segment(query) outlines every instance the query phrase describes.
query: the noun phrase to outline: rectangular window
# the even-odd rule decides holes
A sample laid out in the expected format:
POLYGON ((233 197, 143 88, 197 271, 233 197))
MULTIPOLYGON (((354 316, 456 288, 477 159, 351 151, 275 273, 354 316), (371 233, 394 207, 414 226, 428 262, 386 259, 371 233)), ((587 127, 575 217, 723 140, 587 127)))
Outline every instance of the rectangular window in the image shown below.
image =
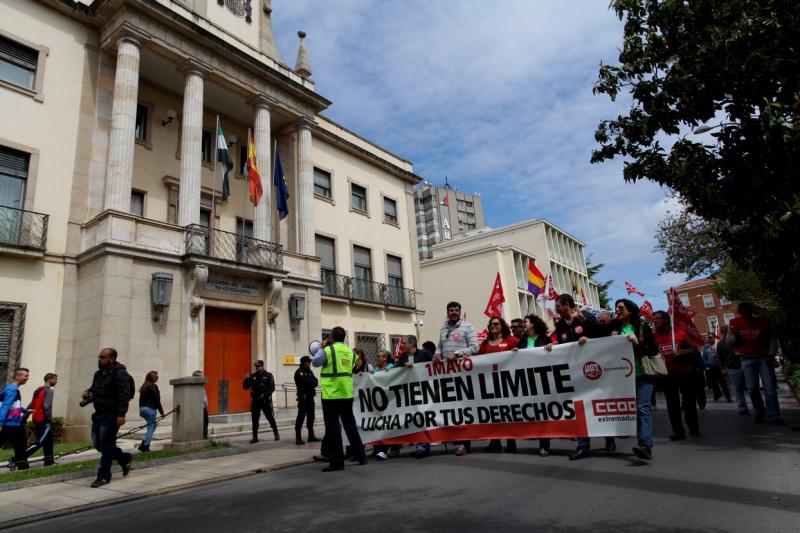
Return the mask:
POLYGON ((212 151, 213 145, 212 141, 213 139, 212 132, 204 129, 202 132, 201 151, 202 149, 202 161, 205 163, 212 163, 212 159, 213 155, 212 151))
POLYGON ((371 260, 371 251, 366 248, 358 246, 353 246, 354 270, 354 277, 361 280, 372 281, 371 260))
POLYGON ((314 194, 325 198, 332 199, 331 176, 329 172, 322 170, 318 168, 314 168, 314 194))
POLYGON ((0 206, 22 209, 24 204, 30 157, 28 153, 23 152, 6 147, 0 146, 0 206))
POLYGON ((355 184, 351 184, 351 206, 353 209, 365 212, 367 211, 367 200, 366 189, 363 187, 355 184))
POLYGON ((731 305, 732 302, 731 301, 728 297, 724 296, 719 296, 719 301, 721 306, 724 306, 731 305))
POLYGON ((724 321, 725 324, 729 324, 731 320, 735 317, 734 313, 725 313, 723 317, 724 321))
POLYGON ((138 104, 137 105, 135 124, 135 139, 141 141, 148 141, 147 137, 149 116, 149 109, 146 105, 138 104))
POLYGON ((20 303, 0 302, 0 379, 7 381, 14 377, 8 375, 10 369, 16 368, 19 363, 24 332, 24 326, 26 310, 26 304, 20 303))
POLYGON ((0 79, 17 86, 34 91, 39 52, 36 50, 20 44, 5 37, 0 36, 0 79))
POLYGON ((712 294, 704 294, 703 297, 703 302, 704 308, 711 308, 715 307, 714 299, 712 294))
POLYGON ((708 332, 711 333, 715 333, 718 321, 718 317, 716 315, 712 315, 707 317, 708 326, 709 328, 708 332))
POLYGON ((141 217, 145 216, 144 215, 144 209, 145 193, 140 191, 135 191, 135 190, 131 192, 131 214, 141 217))
POLYGON ((402 259, 399 257, 388 255, 387 258, 387 271, 388 285, 391 287, 403 288, 402 259))
POLYGON ((355 346, 363 349, 369 363, 374 365, 376 361, 377 352, 382 349, 384 349, 384 335, 379 333, 357 332, 355 334, 355 346))
POLYGON ((315 248, 316 254, 321 260, 320 266, 323 271, 329 271, 335 273, 336 269, 335 264, 335 240, 331 238, 319 235, 315 235, 315 248))
POLYGON ((243 177, 247 175, 247 145, 243 143, 240 146, 239 160, 240 162, 240 173, 243 177))
POLYGON ((384 197, 384 220, 388 222, 397 223, 398 219, 397 214, 397 205, 395 200, 388 198, 384 197))
POLYGON ((688 294, 684 293, 679 294, 679 296, 681 302, 685 307, 689 307, 689 298, 688 294))
POLYGON ((243 222, 241 218, 237 218, 236 227, 237 256, 240 262, 247 262, 247 248, 252 244, 253 230, 253 225, 252 221, 244 221, 244 229, 243 226, 243 222))

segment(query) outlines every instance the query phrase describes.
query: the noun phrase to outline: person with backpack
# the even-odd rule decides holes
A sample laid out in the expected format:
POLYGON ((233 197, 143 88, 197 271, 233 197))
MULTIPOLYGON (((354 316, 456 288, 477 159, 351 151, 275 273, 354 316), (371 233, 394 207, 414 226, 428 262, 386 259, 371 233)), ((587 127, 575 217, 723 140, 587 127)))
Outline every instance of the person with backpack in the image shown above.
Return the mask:
POLYGON ((125 366, 117 361, 117 351, 112 348, 103 348, 98 355, 98 369, 94 375, 92 385, 81 395, 84 401, 93 403, 95 411, 92 417, 91 435, 94 446, 101 455, 96 479, 90 486, 95 489, 111 482, 111 465, 114 460, 121 466, 123 478, 129 474, 133 457, 131 453, 124 453, 116 444, 117 433, 120 427, 125 424, 129 403, 134 394, 133 379, 128 373, 125 366))
POLYGON ((19 387, 27 383, 29 379, 29 370, 25 368, 17 368, 14 373, 14 379, 0 391, 0 449, 9 440, 14 448, 14 455, 10 461, 19 469, 29 469, 25 453, 27 442, 23 420, 26 409, 22 407, 19 387))
POLYGON ((44 384, 34 391, 32 400, 28 407, 34 427, 36 438, 26 451, 26 457, 29 457, 39 449, 43 447, 44 455, 43 466, 50 466, 55 464, 53 450, 54 442, 51 425, 54 389, 58 381, 58 376, 52 372, 44 375, 44 384))

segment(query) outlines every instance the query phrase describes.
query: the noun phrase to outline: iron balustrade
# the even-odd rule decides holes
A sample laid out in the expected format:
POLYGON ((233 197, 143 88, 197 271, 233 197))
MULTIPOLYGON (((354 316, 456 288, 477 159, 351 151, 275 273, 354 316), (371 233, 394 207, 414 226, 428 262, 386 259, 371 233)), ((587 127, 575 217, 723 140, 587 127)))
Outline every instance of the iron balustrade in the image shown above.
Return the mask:
POLYGON ((413 309, 416 307, 414 290, 384 284, 337 274, 333 271, 323 269, 321 276, 323 295, 358 301, 381 304, 413 309))
POLYGON ((0 206, 0 244, 8 245, 44 251, 46 247, 46 243, 49 215, 4 206, 0 206))
POLYGON ((283 266, 282 246, 280 245, 225 231, 209 228, 195 223, 186 227, 185 232, 185 254, 190 255, 197 255, 229 261, 237 263, 273 269, 282 270, 283 266))

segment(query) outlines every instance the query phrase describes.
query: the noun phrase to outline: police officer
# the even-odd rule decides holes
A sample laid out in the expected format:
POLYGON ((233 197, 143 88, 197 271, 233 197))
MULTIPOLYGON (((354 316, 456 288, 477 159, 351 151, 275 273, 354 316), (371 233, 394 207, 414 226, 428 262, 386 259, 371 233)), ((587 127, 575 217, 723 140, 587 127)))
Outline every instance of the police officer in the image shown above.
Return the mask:
POLYGON ((354 364, 353 352, 344 342, 347 333, 340 327, 335 327, 314 355, 312 363, 314 367, 321 367, 320 375, 322 387, 322 404, 325 427, 325 443, 330 465, 321 471, 326 472, 344 470, 344 457, 339 420, 347 436, 356 461, 363 465, 368 462, 361 439, 357 429, 353 409, 353 385, 352 372, 354 364))
POLYGON ((275 389, 274 379, 271 373, 265 370, 263 361, 257 360, 254 364, 255 372, 246 376, 243 383, 244 390, 250 389, 251 395, 252 437, 250 444, 259 442, 258 435, 260 413, 263 412, 273 431, 275 441, 280 439, 273 413, 272 400, 272 395, 275 389))
POLYGON ((296 445, 300 445, 305 444, 301 436, 301 431, 304 419, 305 419, 308 431, 308 442, 317 442, 321 439, 316 438, 314 434, 314 428, 315 408, 314 399, 318 383, 317 379, 311 370, 311 358, 307 356, 303 356, 300 360, 300 366, 296 371, 294 375, 294 379, 297 390, 297 394, 298 412, 295 425, 296 435, 296 445))

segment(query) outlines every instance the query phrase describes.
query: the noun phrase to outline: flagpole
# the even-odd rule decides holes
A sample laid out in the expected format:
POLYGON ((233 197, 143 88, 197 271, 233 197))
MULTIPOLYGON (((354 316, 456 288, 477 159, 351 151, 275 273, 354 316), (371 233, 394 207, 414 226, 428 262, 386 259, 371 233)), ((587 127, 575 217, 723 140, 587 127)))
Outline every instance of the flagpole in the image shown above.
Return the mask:
MULTIPOLYGON (((247 192, 249 181, 249 163, 245 173, 245 180, 246 184, 243 188, 243 200, 242 223, 242 234, 241 239, 242 245, 242 249, 244 249, 244 239, 246 219, 246 200, 247 192)), ((249 161, 250 155, 250 139, 251 131, 248 127, 247 142, 247 157, 249 161)))
POLYGON ((219 116, 217 113, 216 118, 216 127, 214 143, 215 147, 214 154, 214 169, 212 181, 212 207, 210 225, 214 228, 215 208, 215 197, 216 177, 218 162, 219 144, 219 139, 220 125, 219 116))
POLYGON ((676 351, 675 332, 675 297, 674 288, 670 288, 670 305, 669 309, 672 311, 670 319, 671 323, 671 330, 672 344, 673 354, 674 356, 676 351))

